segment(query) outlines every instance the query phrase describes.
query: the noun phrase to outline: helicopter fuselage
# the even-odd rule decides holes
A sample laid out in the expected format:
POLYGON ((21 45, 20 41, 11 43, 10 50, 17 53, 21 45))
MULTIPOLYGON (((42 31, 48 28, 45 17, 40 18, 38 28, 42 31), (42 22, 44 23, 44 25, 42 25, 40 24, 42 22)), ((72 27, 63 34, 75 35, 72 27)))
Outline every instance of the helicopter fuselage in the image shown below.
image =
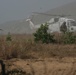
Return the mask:
POLYGON ((74 32, 76 31, 76 23, 74 19, 62 18, 52 18, 52 19, 48 21, 49 28, 49 32, 61 32, 60 28, 63 24, 64 26, 64 22, 67 30, 65 31, 74 32))

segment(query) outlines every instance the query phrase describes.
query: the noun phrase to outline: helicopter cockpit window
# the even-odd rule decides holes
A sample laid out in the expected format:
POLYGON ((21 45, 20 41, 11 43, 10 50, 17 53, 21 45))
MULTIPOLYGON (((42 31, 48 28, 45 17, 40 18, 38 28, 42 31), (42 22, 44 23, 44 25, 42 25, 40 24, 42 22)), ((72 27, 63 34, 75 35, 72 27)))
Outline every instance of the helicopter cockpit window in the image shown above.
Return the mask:
POLYGON ((76 22, 74 21, 69 21, 69 25, 72 26, 76 26, 76 22))
POLYGON ((63 22, 61 26, 60 27, 60 31, 65 33, 67 30, 66 22, 63 22))
POLYGON ((54 22, 58 22, 59 20, 59 18, 54 18, 54 22))

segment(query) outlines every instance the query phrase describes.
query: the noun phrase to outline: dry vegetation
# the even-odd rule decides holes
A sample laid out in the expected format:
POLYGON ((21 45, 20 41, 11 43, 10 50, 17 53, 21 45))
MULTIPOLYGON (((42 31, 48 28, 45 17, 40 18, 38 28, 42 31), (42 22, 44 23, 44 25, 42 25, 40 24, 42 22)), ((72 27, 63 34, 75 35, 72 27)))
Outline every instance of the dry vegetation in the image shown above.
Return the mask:
POLYGON ((25 35, 12 35, 11 38, 12 36, 12 41, 6 41, 6 37, 8 36, 1 36, 0 39, 0 58, 3 59, 19 58, 25 59, 34 58, 43 58, 58 57, 60 58, 65 57, 75 57, 76 55, 76 44, 65 44, 61 43, 61 39, 58 37, 62 36, 58 34, 57 36, 56 34, 56 36, 58 43, 53 44, 49 44, 35 43, 33 40, 33 36, 31 35, 27 35, 23 34, 25 35))
MULTIPOLYGON (((6 65, 7 64, 7 66, 6 66, 8 71, 10 71, 10 72, 15 70, 16 72, 15 73, 18 71, 20 71, 21 73, 21 71, 23 72, 21 74, 22 75, 76 75, 76 58, 64 58, 60 59, 56 58, 50 58, 48 59, 43 59, 45 60, 41 59, 43 60, 38 59, 38 60, 35 59, 27 60, 15 59, 7 61, 6 65), (24 73, 26 74, 22 74, 23 73, 24 73), (9 65, 11 66, 8 66, 9 65)), ((20 75, 20 74, 15 74, 16 75, 20 75)))
POLYGON ((40 43, 36 43, 32 40, 34 40, 32 35, 28 35, 22 34, 24 35, 13 35, 11 36, 12 40, 13 41, 6 41, 6 37, 8 36, 0 36, 0 59, 6 60, 5 61, 6 66, 6 70, 9 74, 13 75, 10 73, 16 73, 16 75, 20 75, 21 72, 21 75, 76 75, 76 66, 75 68, 76 64, 76 44, 63 44, 62 42, 61 35, 57 34, 56 33, 55 37, 57 41, 57 43, 51 44, 45 44, 45 43, 43 44, 39 42, 40 43), (9 59, 11 60, 8 60, 9 59))

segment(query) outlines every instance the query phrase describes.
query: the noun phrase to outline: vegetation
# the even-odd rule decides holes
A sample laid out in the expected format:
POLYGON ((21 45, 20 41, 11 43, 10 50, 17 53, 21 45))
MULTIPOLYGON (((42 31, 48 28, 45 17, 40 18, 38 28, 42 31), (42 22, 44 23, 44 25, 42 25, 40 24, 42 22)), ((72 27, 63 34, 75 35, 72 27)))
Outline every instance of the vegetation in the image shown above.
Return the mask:
POLYGON ((41 41, 43 43, 54 43, 55 42, 54 35, 51 34, 46 31, 48 31, 48 27, 47 23, 43 25, 43 23, 38 30, 37 30, 35 34, 34 32, 34 35, 35 39, 34 37, 35 42, 37 42, 41 41))
POLYGON ((9 33, 7 36, 0 36, 0 59, 7 59, 16 58, 20 58, 24 59, 27 58, 25 59, 36 58, 40 58, 38 57, 42 58, 49 57, 53 56, 51 57, 57 56, 59 57, 74 56, 72 57, 76 56, 76 37, 73 33, 69 32, 67 32, 60 34, 55 33, 54 35, 52 34, 47 33, 48 27, 48 25, 47 24, 43 25, 43 23, 40 28, 32 35, 27 35, 25 34, 21 35, 23 34, 19 35, 12 35, 12 37, 9 33), (40 43, 35 43, 37 42, 42 42, 40 43))
POLYGON ((43 58, 47 57, 45 58, 53 56, 52 57, 56 56, 61 57, 62 57, 66 56, 65 57, 67 56, 70 57, 74 56, 72 57, 76 56, 76 44, 74 43, 71 44, 71 45, 67 43, 66 45, 64 42, 64 41, 59 41, 62 40, 63 40, 62 37, 63 36, 56 36, 58 35, 53 36, 59 39, 55 39, 58 40, 59 40, 58 42, 58 44, 56 43, 57 44, 48 43, 50 44, 42 43, 35 43, 33 39, 34 37, 31 35, 12 35, 12 42, 11 40, 9 44, 7 40, 6 42, 6 37, 4 36, 0 36, 0 59, 4 59, 19 58, 23 59, 38 58, 43 58), (30 38, 30 42, 29 40, 30 38), (60 45, 59 43, 60 42, 60 45), (60 37, 60 39, 59 38, 60 37))
MULTIPOLYGON (((47 63, 47 61, 45 64, 46 59, 44 62, 43 59, 52 57, 55 58, 54 61, 56 60, 57 61, 55 66, 55 62, 54 65, 55 67, 57 64, 57 62, 63 64, 60 62, 65 62, 61 60, 64 59, 66 62, 65 57, 69 58, 67 57, 76 57, 76 37, 73 33, 69 32, 64 32, 64 29, 63 32, 65 33, 59 34, 55 34, 57 33, 53 34, 55 35, 47 33, 48 27, 48 25, 47 24, 43 25, 43 23, 40 28, 36 31, 36 34, 35 32, 33 37, 33 35, 12 35, 11 37, 10 33, 6 36, 0 36, 0 59, 7 59, 5 60, 14 58, 29 59, 37 59, 35 60, 34 60, 34 65, 36 60, 36 68, 37 66, 37 61, 39 60, 41 64, 40 66, 43 65, 44 67, 44 72, 45 70, 44 74, 47 75, 47 71, 46 73, 47 68, 46 64, 48 64, 49 63, 50 66, 50 63, 49 62, 47 63), (39 41, 40 41, 43 43, 35 43, 39 41), (55 41, 59 41, 57 42, 55 44, 55 41), (40 57, 40 61, 39 59, 40 57)), ((31 64, 30 64, 31 62, 33 63, 31 60, 30 63, 29 63, 26 65, 24 64, 23 67, 25 66, 29 66, 28 69, 30 66, 31 70, 30 68, 31 72, 30 70, 31 73, 29 73, 25 71, 22 69, 22 65, 23 63, 25 62, 21 60, 17 60, 20 62, 18 63, 22 63, 19 61, 22 61, 23 62, 21 65, 21 70, 19 65, 19 67, 15 65, 13 65, 17 67, 17 69, 15 68, 14 67, 11 71, 10 65, 12 66, 13 60, 16 63, 16 61, 17 59, 14 60, 13 59, 10 64, 9 62, 8 64, 9 68, 6 72, 7 75, 15 75, 13 74, 20 75, 31 75, 31 74, 35 75, 35 70, 31 64)), ((73 60, 70 61, 73 63, 72 67, 73 66, 70 71, 70 73, 68 70, 67 74, 69 75, 69 74, 74 72, 75 75, 75 73, 74 69, 73 69, 75 65, 74 62, 72 62, 73 60)), ((56 74, 59 74, 62 70, 63 72, 61 73, 65 73, 66 70, 67 72, 67 69, 64 69, 64 72, 63 69, 59 69, 58 67, 58 70, 55 70, 56 74)), ((68 64, 63 63, 66 65, 68 64)), ((68 58, 67 62, 69 60, 68 58)), ((41 67, 40 70, 41 72, 41 67)), ((52 60, 54 59, 50 59, 52 60)), ((38 66, 39 68, 39 65, 38 66)), ((54 74, 54 71, 53 72, 54 74)))
MULTIPOLYGON (((42 23, 41 27, 34 33, 34 38, 35 42, 40 42, 41 41, 43 43, 48 43, 46 44, 50 43, 54 43, 58 40, 53 38, 56 36, 51 33, 46 32, 48 31, 48 27, 47 23, 43 25, 42 23)), ((76 35, 73 35, 73 33, 68 31, 65 30, 67 30, 65 25, 65 21, 63 25, 61 28, 60 28, 63 33, 62 34, 62 39, 60 36, 59 39, 60 37, 62 42, 60 43, 69 44, 75 44, 76 42, 76 35)), ((60 40, 57 41, 60 42, 60 40)))
POLYGON ((67 32, 63 34, 63 40, 64 44, 72 44, 76 43, 76 35, 75 35, 71 32, 67 32))
POLYGON ((12 41, 11 35, 10 32, 9 32, 6 38, 6 41, 12 41))

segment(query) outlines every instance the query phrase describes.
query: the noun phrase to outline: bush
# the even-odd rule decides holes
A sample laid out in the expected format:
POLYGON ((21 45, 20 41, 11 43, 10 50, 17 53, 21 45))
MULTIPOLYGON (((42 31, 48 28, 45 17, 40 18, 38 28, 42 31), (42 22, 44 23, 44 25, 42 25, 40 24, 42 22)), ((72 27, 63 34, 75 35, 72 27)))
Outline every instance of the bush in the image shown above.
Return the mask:
POLYGON ((43 25, 42 23, 39 29, 38 27, 38 31, 37 29, 36 33, 34 33, 34 37, 36 38, 34 38, 35 42, 41 41, 43 43, 54 43, 55 42, 54 37, 55 36, 47 32, 48 28, 47 22, 46 24, 43 25))
POLYGON ((11 34, 9 32, 6 38, 6 41, 12 41, 11 34))
POLYGON ((65 34, 64 32, 63 39, 64 44, 72 44, 76 43, 76 36, 72 34, 74 33, 71 32, 66 32, 65 34))

